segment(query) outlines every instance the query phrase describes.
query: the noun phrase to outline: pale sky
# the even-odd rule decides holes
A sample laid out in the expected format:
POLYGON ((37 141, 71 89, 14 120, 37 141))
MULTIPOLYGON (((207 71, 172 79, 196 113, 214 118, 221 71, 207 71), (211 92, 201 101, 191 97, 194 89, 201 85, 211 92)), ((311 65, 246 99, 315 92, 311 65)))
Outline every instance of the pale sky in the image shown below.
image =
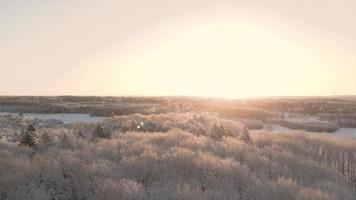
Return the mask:
POLYGON ((159 96, 174 95, 227 97, 309 95, 356 95, 356 0, 163 0, 21 0, 0 0, 0 95, 140 95, 159 96))

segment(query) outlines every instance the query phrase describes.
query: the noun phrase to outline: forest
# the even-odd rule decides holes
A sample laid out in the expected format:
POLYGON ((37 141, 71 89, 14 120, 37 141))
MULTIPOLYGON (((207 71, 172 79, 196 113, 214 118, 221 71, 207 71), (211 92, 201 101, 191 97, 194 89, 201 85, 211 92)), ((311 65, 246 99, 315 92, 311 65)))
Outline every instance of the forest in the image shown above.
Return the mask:
MULTIPOLYGON (((239 102, 207 99, 165 98, 149 98, 138 100, 126 98, 103 99, 72 98, 69 103, 67 97, 54 100, 46 105, 56 102, 68 107, 87 106, 100 104, 109 108, 113 106, 134 106, 145 104, 150 107, 141 113, 134 109, 128 114, 107 116, 103 121, 65 124, 50 120, 37 119, 27 116, 25 112, 4 112, 0 117, 0 200, 36 199, 41 200, 85 200, 96 199, 151 200, 203 199, 270 200, 354 200, 356 196, 356 139, 349 137, 341 137, 326 131, 303 130, 303 128, 276 131, 268 128, 277 120, 281 120, 280 108, 273 106, 275 100, 260 100, 258 106, 249 106, 256 103, 256 99, 248 101, 248 106, 241 107, 239 102), (259 112, 266 115, 255 114, 259 112)), ((24 104, 32 101, 17 98, 15 104, 3 101, 2 106, 22 109, 24 104)), ((296 113, 291 111, 287 114, 288 120, 301 122, 296 113)), ((323 100, 320 106, 329 108, 329 100, 323 100)), ((304 118, 315 117, 315 114, 303 114, 304 118)), ((288 100, 293 103, 307 100, 288 100)), ((336 123, 337 128, 342 127, 336 123)))

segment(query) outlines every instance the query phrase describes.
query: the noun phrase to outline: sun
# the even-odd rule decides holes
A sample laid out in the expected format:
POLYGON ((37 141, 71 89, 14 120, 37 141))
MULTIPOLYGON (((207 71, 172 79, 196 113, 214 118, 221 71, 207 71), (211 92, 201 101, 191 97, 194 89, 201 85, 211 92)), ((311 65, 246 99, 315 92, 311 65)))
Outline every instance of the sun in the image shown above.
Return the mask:
POLYGON ((259 20, 255 22, 240 20, 204 20, 193 23, 176 23, 161 30, 152 32, 136 38, 131 38, 129 43, 119 45, 119 50, 109 53, 105 52, 105 57, 88 62, 91 68, 71 74, 77 74, 83 86, 80 90, 91 91, 93 86, 92 77, 96 79, 95 85, 96 91, 103 92, 95 95, 116 94, 120 95, 159 96, 195 96, 237 98, 255 96, 319 95, 323 88, 329 88, 330 84, 317 85, 320 81, 319 77, 326 77, 323 65, 310 54, 305 43, 300 42, 293 32, 287 28, 281 29, 267 25, 259 20))
POLYGON ((285 35, 261 28, 257 25, 246 23, 227 23, 211 24, 207 23, 198 26, 181 28, 150 39, 151 43, 146 44, 146 46, 133 54, 131 59, 126 63, 128 67, 127 77, 134 77, 133 90, 140 91, 141 95, 163 94, 170 95, 213 96, 231 98, 249 96, 263 96, 277 94, 286 94, 295 89, 301 91, 307 89, 305 82, 312 74, 308 74, 310 65, 316 66, 312 59, 303 53, 303 48, 285 35))

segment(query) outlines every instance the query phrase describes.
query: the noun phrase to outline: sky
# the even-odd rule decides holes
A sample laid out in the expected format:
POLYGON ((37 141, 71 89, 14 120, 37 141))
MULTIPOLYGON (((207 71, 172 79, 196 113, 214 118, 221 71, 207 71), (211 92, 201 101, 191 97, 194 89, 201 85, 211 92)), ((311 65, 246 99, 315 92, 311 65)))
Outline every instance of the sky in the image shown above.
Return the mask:
POLYGON ((329 95, 356 95, 356 0, 196 0, 46 0, 0 0, 0 95, 66 95, 153 96, 201 96, 235 98, 253 96, 306 96, 329 95))

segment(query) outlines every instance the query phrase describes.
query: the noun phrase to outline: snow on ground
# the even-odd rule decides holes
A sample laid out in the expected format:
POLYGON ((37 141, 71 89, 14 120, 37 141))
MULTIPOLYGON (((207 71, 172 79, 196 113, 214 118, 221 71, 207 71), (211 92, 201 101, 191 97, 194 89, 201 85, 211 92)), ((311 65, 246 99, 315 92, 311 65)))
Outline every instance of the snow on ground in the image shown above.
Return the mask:
POLYGON ((356 128, 340 128, 335 132, 330 134, 337 136, 344 137, 349 137, 356 138, 356 128))
MULTIPOLYGON (((81 122, 100 122, 104 120, 106 118, 104 117, 97 117, 91 116, 88 114, 69 113, 53 114, 44 114, 30 113, 26 113, 25 112, 24 117, 27 117, 31 119, 48 120, 59 120, 63 122, 63 124, 73 124, 81 122)), ((19 115, 16 113, 14 113, 0 112, 0 116, 11 115, 19 115)))
MULTIPOLYGON (((104 121, 105 117, 99 117, 91 116, 88 114, 71 113, 51 114, 24 113, 24 116, 30 118, 30 119, 49 120, 58 120, 63 122, 63 124, 73 124, 83 122, 100 122, 104 121)), ((291 129, 278 125, 272 124, 268 124, 270 125, 265 125, 265 128, 261 130, 251 130, 251 132, 256 133, 260 131, 266 131, 282 133, 287 133, 300 132, 300 130, 295 130, 291 129)), ((356 138, 356 128, 340 128, 335 132, 331 133, 327 133, 335 136, 352 138, 356 138)), ((19 115, 16 113, 0 112, 0 116, 11 115, 19 115)), ((296 121, 318 121, 314 118, 312 119, 310 118, 306 119, 300 119, 296 121)))
MULTIPOLYGON (((257 133, 261 131, 266 132, 266 131, 270 132, 281 133, 294 133, 302 131, 300 130, 295 130, 287 128, 282 126, 276 125, 272 124, 274 125, 265 125, 265 128, 261 130, 254 130, 250 131, 253 133, 257 133)), ((329 134, 334 136, 343 137, 352 138, 356 139, 356 128, 339 128, 338 130, 332 133, 326 133, 324 134, 329 134)))

